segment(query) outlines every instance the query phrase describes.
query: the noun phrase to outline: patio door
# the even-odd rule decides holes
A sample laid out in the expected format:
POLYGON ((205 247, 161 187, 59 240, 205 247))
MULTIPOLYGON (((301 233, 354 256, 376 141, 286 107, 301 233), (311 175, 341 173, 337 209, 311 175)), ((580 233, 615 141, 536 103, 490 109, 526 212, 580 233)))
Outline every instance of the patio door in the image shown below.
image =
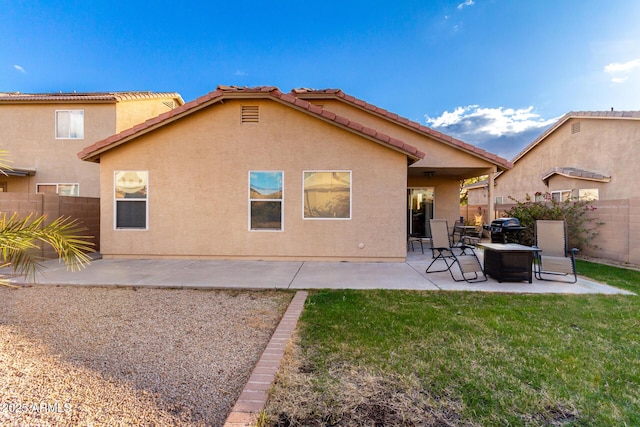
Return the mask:
POLYGON ((431 237, 429 224, 429 220, 433 219, 434 211, 434 187, 422 187, 420 188, 409 188, 407 192, 408 198, 407 226, 409 234, 416 235, 423 237, 431 237))

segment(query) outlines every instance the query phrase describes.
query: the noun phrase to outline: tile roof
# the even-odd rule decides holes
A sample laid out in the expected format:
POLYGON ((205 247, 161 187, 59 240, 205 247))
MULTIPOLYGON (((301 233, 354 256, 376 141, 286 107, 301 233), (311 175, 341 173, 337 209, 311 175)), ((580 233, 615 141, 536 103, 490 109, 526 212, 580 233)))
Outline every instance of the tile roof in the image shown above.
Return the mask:
POLYGON ((251 98, 263 98, 272 99, 349 130, 405 154, 411 159, 416 160, 423 158, 425 154, 416 148, 397 139, 357 123, 316 106, 289 93, 283 93, 275 86, 244 87, 232 86, 219 86, 216 90, 174 109, 119 133, 111 136, 83 149, 78 155, 80 159, 90 161, 98 161, 100 154, 112 148, 147 132, 151 131, 179 118, 226 99, 251 98))
POLYGON ((56 102, 73 103, 91 103, 98 102, 111 103, 132 100, 137 100, 167 98, 172 98, 178 101, 178 105, 183 105, 184 101, 179 93, 173 92, 127 91, 129 92, 108 92, 72 93, 41 93, 27 94, 18 92, 8 93, 0 92, 0 103, 52 103, 56 102))
POLYGON ((552 125, 546 130, 542 134, 515 156, 512 162, 515 163, 543 141, 548 136, 570 119, 574 118, 595 119, 615 119, 636 120, 640 119, 640 111, 571 111, 562 116, 556 123, 552 125))
POLYGON ((320 99, 329 97, 340 100, 360 108, 371 112, 419 132, 439 141, 470 153, 475 156, 483 158, 505 169, 510 169, 514 165, 505 159, 478 147, 452 137, 398 115, 354 97, 346 94, 341 89, 317 89, 299 88, 291 90, 294 95, 309 99, 315 98, 320 99))
POLYGON ((595 172, 588 171, 572 167, 555 167, 544 173, 541 180, 545 181, 549 180, 552 176, 556 174, 572 178, 595 181, 604 182, 610 182, 611 177, 595 172))

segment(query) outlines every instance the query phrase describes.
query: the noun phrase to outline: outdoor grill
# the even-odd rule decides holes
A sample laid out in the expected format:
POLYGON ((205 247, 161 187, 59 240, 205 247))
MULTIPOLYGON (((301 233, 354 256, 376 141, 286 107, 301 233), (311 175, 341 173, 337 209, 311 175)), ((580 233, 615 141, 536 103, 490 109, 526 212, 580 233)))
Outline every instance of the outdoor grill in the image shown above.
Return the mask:
POLYGON ((522 227, 518 218, 499 218, 491 222, 489 229, 492 243, 520 243, 520 235, 522 231, 526 229, 526 227, 522 227))

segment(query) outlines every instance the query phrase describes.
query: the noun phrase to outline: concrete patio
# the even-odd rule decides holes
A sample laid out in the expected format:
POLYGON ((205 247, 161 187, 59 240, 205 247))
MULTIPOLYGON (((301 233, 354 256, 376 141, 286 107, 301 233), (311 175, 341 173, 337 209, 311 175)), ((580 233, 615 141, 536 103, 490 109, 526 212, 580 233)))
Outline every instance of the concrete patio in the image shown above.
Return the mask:
MULTIPOLYGON (((44 262, 45 269, 37 276, 37 283, 45 285, 121 286, 229 289, 387 289, 449 291, 473 291, 519 293, 612 294, 631 294, 622 290, 580 277, 575 284, 558 281, 539 281, 534 278, 533 283, 521 282, 507 282, 499 283, 491 277, 485 282, 475 283, 455 282, 447 272, 425 274, 425 270, 431 261, 431 251, 426 249, 423 255, 417 246, 415 251, 408 251, 406 262, 394 263, 301 262, 295 261, 235 261, 213 260, 155 260, 133 259, 96 259, 84 270, 75 272, 67 271, 64 265, 55 260, 44 262)), ((24 285, 28 283, 23 277, 10 278, 10 283, 24 285)), ((483 253, 480 248, 477 252, 481 262, 483 253)), ((11 270, 3 269, 0 273, 10 274, 11 270)), ((454 274, 459 273, 454 266, 454 274)))

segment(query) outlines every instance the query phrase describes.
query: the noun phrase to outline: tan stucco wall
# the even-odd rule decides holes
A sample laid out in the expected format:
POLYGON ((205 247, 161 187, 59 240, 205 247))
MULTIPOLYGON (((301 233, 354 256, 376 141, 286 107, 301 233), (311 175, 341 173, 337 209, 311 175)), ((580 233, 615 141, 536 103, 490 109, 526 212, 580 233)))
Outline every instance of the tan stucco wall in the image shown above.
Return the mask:
POLYGON ((13 168, 36 169, 36 176, 23 179, 18 187, 10 186, 7 191, 24 191, 24 182, 28 181, 28 192, 35 193, 37 183, 79 183, 80 196, 95 197, 99 196, 99 169, 97 165, 79 160, 76 153, 97 140, 106 138, 115 132, 115 111, 112 104, 0 104, 0 148, 9 150, 13 168), (56 110, 84 110, 84 139, 55 139, 55 114, 56 110))
POLYGON ((451 180, 444 178, 431 178, 409 177, 408 182, 408 187, 414 188, 427 187, 434 187, 434 218, 439 219, 447 219, 449 226, 453 226, 454 222, 459 218, 460 200, 459 185, 459 181, 455 180, 451 180))
POLYGON ((580 189, 598 188, 600 200, 640 197, 640 188, 636 184, 638 175, 636 156, 632 155, 634 148, 640 141, 640 120, 598 119, 569 119, 522 158, 516 162, 514 168, 502 174, 496 181, 495 196, 504 196, 506 202, 509 195, 523 201, 527 193, 532 196, 537 192, 547 192, 570 189, 576 191, 580 189), (544 173, 555 167, 573 167, 610 176, 610 183, 604 183, 560 177, 556 176, 550 180, 548 188, 541 179, 544 173), (580 121, 580 132, 571 134, 572 124, 580 121))
POLYGON ((162 102, 174 103, 174 98, 156 98, 147 100, 139 100, 121 101, 116 104, 116 132, 130 128, 148 119, 159 115, 172 109, 162 102))
POLYGON ((101 158, 102 209, 101 214, 101 250, 105 257, 202 257, 240 259, 404 260, 406 253, 406 156, 271 100, 227 100, 206 110, 198 112, 103 154, 101 158), (302 182, 304 170, 352 170, 352 220, 302 220, 302 182), (284 170, 284 232, 248 231, 248 175, 251 170, 284 170), (148 204, 149 208, 148 230, 114 230, 114 174, 116 170, 149 170, 148 204), (241 105, 259 105, 260 124, 240 124, 241 105))
POLYGON ((313 104, 322 105, 326 109, 360 123, 392 136, 418 148, 426 154, 424 158, 411 165, 409 169, 418 170, 417 175, 409 173, 407 187, 433 187, 435 196, 434 205, 434 217, 440 219, 447 219, 451 225, 459 218, 460 200, 460 179, 487 174, 495 169, 494 165, 484 160, 410 129, 361 109, 337 100, 324 99, 309 101, 313 104), (433 177, 423 177, 421 170, 439 170, 433 177), (474 172, 465 174, 465 170, 473 170, 474 172))
POLYGON ((36 193, 36 184, 68 183, 78 183, 80 196, 99 197, 99 165, 78 160, 77 153, 93 143, 169 110, 163 101, 172 101, 173 97, 172 98, 141 99, 111 103, 68 103, 64 104, 48 103, 12 103, 0 105, 0 149, 9 150, 13 168, 36 169, 36 176, 6 179, 9 192, 25 192, 36 193), (55 112, 59 110, 84 110, 84 139, 55 139, 55 112))
POLYGON ((354 121, 394 137, 416 147, 426 153, 425 157, 412 165, 412 167, 427 167, 484 168, 491 168, 491 164, 477 157, 468 154, 457 148, 452 147, 386 119, 377 116, 369 112, 337 100, 320 100, 316 101, 310 100, 312 104, 323 105, 325 109, 329 110, 339 115, 343 115, 354 121))

